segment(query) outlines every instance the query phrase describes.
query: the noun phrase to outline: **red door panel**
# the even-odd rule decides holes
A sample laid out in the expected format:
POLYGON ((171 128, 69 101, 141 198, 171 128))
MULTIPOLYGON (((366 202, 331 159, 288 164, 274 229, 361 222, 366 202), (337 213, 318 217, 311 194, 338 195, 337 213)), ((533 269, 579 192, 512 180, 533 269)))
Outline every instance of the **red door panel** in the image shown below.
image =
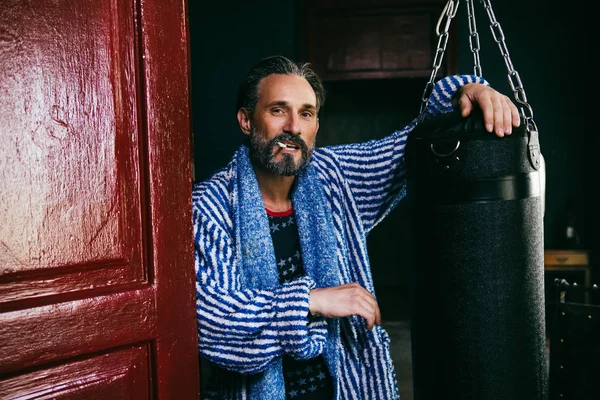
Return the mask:
POLYGON ((20 397, 40 399, 79 399, 83 400, 102 399, 132 399, 141 400, 149 398, 149 367, 147 361, 149 357, 149 350, 147 346, 140 346, 98 355, 82 360, 75 361, 33 372, 24 374, 5 380, 0 388, 0 399, 15 399, 20 397))
POLYGON ((144 282, 147 276, 142 263, 143 246, 142 231, 140 169, 140 134, 137 122, 138 109, 137 90, 135 34, 133 3, 115 0, 63 1, 37 0, 33 2, 5 0, 1 25, 14 39, 0 65, 4 74, 2 89, 11 95, 3 100, 2 120, 9 123, 3 128, 2 171, 6 178, 0 183, 4 221, 0 229, 0 280, 0 301, 5 302, 75 291, 80 293, 97 288, 144 282))
POLYGON ((37 307, 21 309, 0 314, 0 337, 3 341, 0 345, 1 354, 0 373, 6 373, 17 370, 25 366, 30 367, 83 354, 90 354, 141 341, 149 341, 156 336, 156 324, 154 291, 150 288, 138 291, 124 291, 109 295, 89 297, 84 299, 60 302, 37 307))
POLYGON ((199 388, 191 220, 191 188, 187 13, 185 0, 0 0, 0 197, 0 363, 0 398, 117 399, 198 399, 199 388))

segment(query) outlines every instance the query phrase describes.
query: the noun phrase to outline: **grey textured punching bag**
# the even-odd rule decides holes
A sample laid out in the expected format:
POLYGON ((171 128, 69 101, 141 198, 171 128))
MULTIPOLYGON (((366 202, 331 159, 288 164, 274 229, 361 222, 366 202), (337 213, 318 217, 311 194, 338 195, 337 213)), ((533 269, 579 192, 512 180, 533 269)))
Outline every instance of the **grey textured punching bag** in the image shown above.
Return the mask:
POLYGON ((414 208, 414 229, 416 245, 416 282, 412 326, 413 376, 415 400, 544 400, 547 396, 543 270, 543 194, 540 188, 543 184, 543 162, 536 130, 525 128, 524 123, 509 136, 501 138, 485 131, 481 115, 476 112, 464 119, 456 113, 445 114, 426 121, 416 127, 409 137, 406 150, 409 188, 408 195, 414 208))

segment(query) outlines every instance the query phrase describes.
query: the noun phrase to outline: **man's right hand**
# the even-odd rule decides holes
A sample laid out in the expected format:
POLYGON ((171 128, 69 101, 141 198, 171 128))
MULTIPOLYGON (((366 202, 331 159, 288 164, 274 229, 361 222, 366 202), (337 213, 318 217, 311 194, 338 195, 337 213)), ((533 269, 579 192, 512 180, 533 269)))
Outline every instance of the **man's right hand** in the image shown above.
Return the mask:
POLYGON ((357 283, 347 284, 325 288, 312 289, 310 292, 309 309, 312 314, 317 314, 329 318, 337 318, 355 315, 359 316, 365 319, 367 324, 367 329, 372 330, 375 324, 381 325, 381 316, 378 304, 374 296, 368 291, 357 283))

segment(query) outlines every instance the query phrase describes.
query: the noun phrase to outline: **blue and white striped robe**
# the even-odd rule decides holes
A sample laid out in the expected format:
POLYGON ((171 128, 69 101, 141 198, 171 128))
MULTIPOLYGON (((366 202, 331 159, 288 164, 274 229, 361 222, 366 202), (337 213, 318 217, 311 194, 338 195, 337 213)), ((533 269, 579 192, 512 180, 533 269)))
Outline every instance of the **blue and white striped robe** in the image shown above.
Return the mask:
MULTIPOLYGON (((382 139, 315 149, 309 168, 295 180, 297 185, 292 196, 300 237, 306 277, 280 285, 265 211, 246 147, 242 146, 230 164, 207 180, 193 185, 193 208, 199 349, 201 356, 218 369, 220 378, 217 388, 203 388, 203 396, 221 399, 285 399, 285 391, 281 362, 284 353, 303 360, 323 354, 334 381, 335 399, 398 399, 399 395, 389 348, 389 335, 379 325, 369 332, 360 317, 329 319, 308 317, 309 291, 313 288, 357 282, 374 294, 366 240, 368 232, 381 221, 406 193, 404 150, 408 134, 416 126, 414 122, 382 139)), ((487 83, 482 78, 461 75, 444 78, 437 83, 432 91, 426 112, 427 117, 452 110, 451 100, 458 87, 469 82, 487 83)))

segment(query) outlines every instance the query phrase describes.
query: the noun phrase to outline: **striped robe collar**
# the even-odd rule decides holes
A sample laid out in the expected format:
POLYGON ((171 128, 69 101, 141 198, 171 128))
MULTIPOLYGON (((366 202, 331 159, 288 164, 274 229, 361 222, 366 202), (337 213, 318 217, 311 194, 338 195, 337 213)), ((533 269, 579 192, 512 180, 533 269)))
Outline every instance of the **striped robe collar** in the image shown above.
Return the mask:
MULTIPOLYGON (((234 175, 231 202, 234 217, 236 246, 236 256, 240 264, 242 286, 251 289, 271 289, 280 286, 273 246, 267 216, 254 170, 251 163, 248 146, 242 145, 235 154, 232 166, 234 175), (263 268, 266 264, 273 268, 263 268)), ((313 166, 309 164, 306 169, 297 176, 292 191, 292 201, 298 230, 303 261, 306 274, 315 281, 317 287, 327 287, 340 285, 339 268, 335 252, 336 244, 332 212, 324 192, 323 186, 313 166)), ((328 322, 328 339, 325 346, 324 355, 334 381, 334 387, 337 387, 337 373, 339 366, 339 321, 331 318, 328 322)), ((257 395, 284 391, 284 385, 280 359, 264 372, 265 376, 252 385, 251 392, 257 395)))

